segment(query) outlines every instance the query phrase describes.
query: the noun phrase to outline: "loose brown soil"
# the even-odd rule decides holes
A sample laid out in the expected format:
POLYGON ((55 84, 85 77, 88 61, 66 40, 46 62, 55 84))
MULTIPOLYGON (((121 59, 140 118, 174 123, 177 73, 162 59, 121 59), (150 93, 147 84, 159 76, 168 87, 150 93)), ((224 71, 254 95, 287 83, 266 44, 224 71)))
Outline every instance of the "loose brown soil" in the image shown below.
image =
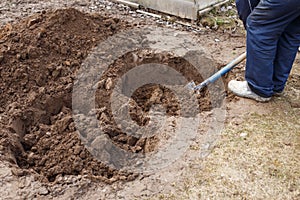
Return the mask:
MULTIPOLYGON (((91 49, 100 41, 104 40, 109 36, 123 29, 130 27, 130 25, 120 20, 98 15, 90 15, 82 13, 74 9, 66 9, 53 12, 45 12, 35 15, 12 26, 8 24, 1 32, 1 81, 0 85, 2 97, 0 101, 2 117, 1 130, 1 147, 4 158, 14 163, 19 170, 18 174, 23 175, 33 170, 40 175, 41 180, 53 182, 58 175, 70 175, 87 174, 108 182, 119 179, 122 173, 111 169, 93 158, 80 142, 71 114, 71 95, 74 76, 82 61, 91 49)), ((130 180, 134 177, 127 174, 126 179, 130 180)))
MULTIPOLYGON (((204 91, 198 96, 199 108, 198 112, 203 120, 194 138, 190 138, 190 146, 180 158, 166 167, 149 174, 140 174, 116 169, 97 159, 84 147, 82 138, 94 140, 96 131, 90 130, 88 135, 80 135, 74 123, 74 111, 72 111, 72 91, 77 72, 93 48, 106 39, 122 31, 145 25, 155 28, 160 27, 187 31, 216 63, 206 63, 219 69, 245 50, 245 35, 240 22, 234 15, 235 10, 225 6, 224 20, 216 19, 214 11, 191 26, 183 26, 164 19, 158 19, 139 14, 130 8, 103 0, 67 1, 55 0, 41 1, 37 0, 17 1, 0 1, 0 17, 2 26, 0 33, 0 199, 166 199, 298 199, 299 193, 299 105, 299 54, 283 97, 274 97, 269 104, 261 104, 250 100, 239 98, 228 92, 221 91, 226 95, 226 129, 220 132, 220 136, 206 143, 207 129, 212 118, 212 103, 208 91, 204 91), (68 9, 50 10, 59 7, 68 9)), ((173 133, 176 123, 176 118, 182 114, 176 95, 166 87, 152 84, 144 85, 132 93, 129 105, 130 117, 139 125, 147 125, 151 117, 151 108, 159 104, 164 108, 171 122, 164 132, 151 133, 149 137, 141 138, 126 134, 113 120, 110 98, 118 78, 138 65, 157 63, 173 67, 188 79, 198 82, 203 80, 188 62, 167 52, 158 53, 148 48, 131 52, 117 59, 105 72, 99 82, 96 94, 96 114, 99 124, 103 128, 106 138, 125 151, 141 155, 155 152, 173 133)), ((243 79, 243 62, 224 77, 222 82, 226 84, 231 79, 243 79)), ((206 68, 205 62, 198 62, 206 68)), ((234 5, 233 0, 229 5, 234 5)))
MULTIPOLYGON (((119 180, 133 180, 137 175, 116 170, 95 159, 85 148, 81 142, 72 117, 71 105, 72 101, 71 96, 74 78, 81 64, 93 47, 113 34, 134 26, 121 20, 98 15, 88 15, 74 9, 66 9, 52 12, 44 12, 32 16, 14 25, 7 24, 1 31, 1 69, 1 97, 0 101, 2 117, 0 143, 4 160, 8 160, 14 165, 17 175, 21 176, 33 173, 37 174, 39 180, 45 182, 56 182, 57 178, 67 175, 87 175, 94 180, 96 179, 109 183, 119 180)), ((110 95, 117 79, 136 66, 149 63, 163 63, 184 74, 189 80, 202 81, 202 77, 196 73, 192 66, 182 58, 178 58, 166 53, 156 53, 149 50, 131 52, 123 56, 112 65, 100 81, 96 97, 98 109, 97 115, 106 133, 113 142, 125 150, 137 153, 145 153, 153 151, 160 140, 159 136, 155 135, 148 138, 136 138, 121 131, 114 122, 112 113, 110 109, 110 95), (133 54, 140 59, 135 63, 133 54)), ((180 109, 175 96, 170 90, 158 85, 145 85, 134 92, 132 99, 134 103, 131 108, 130 113, 132 119, 142 126, 147 124, 149 120, 147 114, 153 104, 162 104, 165 108, 168 116, 180 116, 180 109)), ((200 108, 199 112, 210 110, 210 102, 204 98, 209 94, 205 91, 198 96, 200 108)), ((88 135, 94 135, 91 131, 88 135)))
MULTIPOLYGON (((103 76, 98 85, 98 90, 96 94, 96 103, 98 108, 97 115, 106 132, 109 136, 117 145, 126 150, 144 153, 152 151, 155 149, 155 145, 159 139, 157 135, 149 138, 137 138, 130 136, 128 136, 118 128, 113 118, 114 117, 110 108, 112 91, 116 84, 117 78, 122 77, 127 72, 137 66, 153 63, 159 64, 163 63, 179 72, 189 80, 194 80, 198 82, 204 81, 203 79, 190 63, 183 59, 166 52, 156 53, 152 50, 141 50, 128 53, 117 60, 103 76), (139 57, 139 61, 134 61, 135 57, 139 57)), ((148 116, 150 109, 153 105, 162 105, 166 111, 166 116, 181 116, 180 110, 180 106, 175 94, 169 89, 160 85, 154 84, 147 84, 137 89, 130 98, 132 98, 131 105, 129 112, 131 117, 139 126, 143 126, 147 125, 150 119, 148 116)), ((209 96, 208 92, 204 90, 201 94, 198 95, 199 112, 203 111, 207 111, 211 109, 210 100, 205 96, 209 96)), ((147 134, 155 135, 155 133, 149 133, 147 134)), ((131 82, 135 80, 127 80, 131 82)), ((198 108, 190 108, 192 110, 198 108)), ((132 127, 126 127, 129 129, 132 127)))

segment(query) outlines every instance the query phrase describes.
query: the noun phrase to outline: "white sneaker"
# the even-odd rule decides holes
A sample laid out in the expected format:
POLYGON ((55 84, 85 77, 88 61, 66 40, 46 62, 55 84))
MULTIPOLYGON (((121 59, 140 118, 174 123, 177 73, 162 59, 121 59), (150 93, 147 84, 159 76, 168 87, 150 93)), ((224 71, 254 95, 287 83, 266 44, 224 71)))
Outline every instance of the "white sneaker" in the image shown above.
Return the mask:
POLYGON ((252 91, 251 90, 248 85, 247 81, 241 81, 231 80, 228 84, 228 89, 234 93, 236 95, 242 97, 253 99, 259 102, 266 102, 270 100, 272 98, 270 97, 268 98, 262 97, 258 95, 252 91))

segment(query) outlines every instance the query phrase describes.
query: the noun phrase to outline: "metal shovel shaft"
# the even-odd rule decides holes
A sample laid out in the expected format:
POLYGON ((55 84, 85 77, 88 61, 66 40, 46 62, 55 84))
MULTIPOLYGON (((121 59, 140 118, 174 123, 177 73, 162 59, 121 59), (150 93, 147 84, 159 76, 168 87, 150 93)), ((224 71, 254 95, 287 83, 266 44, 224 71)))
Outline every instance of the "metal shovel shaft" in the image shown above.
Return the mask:
POLYGON ((246 52, 240 55, 240 56, 236 58, 220 70, 205 80, 201 83, 193 87, 194 90, 201 90, 205 87, 219 79, 219 78, 227 73, 232 69, 246 58, 246 52))

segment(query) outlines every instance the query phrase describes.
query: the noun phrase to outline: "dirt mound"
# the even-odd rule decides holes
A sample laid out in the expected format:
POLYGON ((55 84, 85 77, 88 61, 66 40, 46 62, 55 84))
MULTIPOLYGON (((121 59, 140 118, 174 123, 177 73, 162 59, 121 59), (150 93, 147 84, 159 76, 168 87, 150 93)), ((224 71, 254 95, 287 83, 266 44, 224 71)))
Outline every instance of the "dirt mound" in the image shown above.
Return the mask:
MULTIPOLYGON (((1 77, 0 89, 1 93, 0 105, 1 121, 1 150, 4 155, 3 157, 18 165, 22 169, 31 169, 51 181, 58 175, 87 173, 105 179, 109 179, 119 173, 96 161, 80 143, 71 115, 71 94, 74 75, 83 60, 91 49, 107 37, 129 26, 118 19, 113 19, 98 15, 91 16, 80 12, 74 9, 67 9, 50 12, 44 12, 33 16, 13 26, 8 24, 1 31, 0 37, 1 43, 0 47, 1 77)), ((27 171, 21 170, 21 174, 27 171)))
MULTIPOLYGON (((1 159, 7 160, 14 164, 16 175, 22 175, 29 173, 36 173, 40 180, 54 182, 58 176, 71 175, 80 175, 85 174, 93 178, 110 183, 117 180, 132 180, 137 176, 115 170, 95 159, 84 146, 81 142, 72 117, 72 103, 71 94, 76 72, 91 49, 99 43, 115 33, 134 26, 118 19, 114 19, 99 15, 90 15, 82 13, 74 9, 67 9, 37 14, 13 26, 7 24, 0 32, 0 72, 1 76, 0 89, 1 93, 0 106, 0 143, 1 159)), ((164 104, 168 115, 177 116, 179 110, 176 99, 170 90, 154 85, 148 85, 137 90, 132 97, 135 103, 130 112, 131 117, 140 125, 148 124, 147 113, 152 104, 164 104)), ((143 153, 153 150, 160 139, 156 136, 141 139, 126 135, 113 124, 111 110, 101 109, 97 114, 100 122, 105 125, 107 135, 119 146, 128 151, 143 153)), ((120 76, 135 66, 130 64, 133 57, 128 54, 119 59, 105 75, 104 81, 111 77, 112 84, 114 84, 114 78, 120 76)), ((190 64, 181 59, 166 54, 163 62, 184 73, 187 69, 191 69, 190 64)), ((100 86, 96 97, 99 108, 108 107, 111 90, 106 83, 100 86)), ((138 64, 154 62, 161 62, 161 57, 151 52, 146 55, 142 52, 134 52, 140 57, 147 57, 138 64)), ((202 100, 200 108, 204 110, 210 110, 210 103, 202 100)), ((201 77, 193 76, 189 73, 190 79, 201 81, 201 77)), ((208 94, 204 93, 198 98, 202 98, 208 94)))

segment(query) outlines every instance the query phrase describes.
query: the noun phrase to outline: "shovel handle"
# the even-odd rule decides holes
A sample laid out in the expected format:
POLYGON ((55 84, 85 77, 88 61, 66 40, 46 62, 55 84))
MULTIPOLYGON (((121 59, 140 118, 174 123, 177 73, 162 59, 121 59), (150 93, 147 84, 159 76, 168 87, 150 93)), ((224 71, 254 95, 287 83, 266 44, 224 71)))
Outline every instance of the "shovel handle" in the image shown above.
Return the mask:
POLYGON ((211 83, 212 83, 219 79, 219 78, 227 73, 246 58, 246 52, 245 52, 233 60, 228 64, 224 67, 214 74, 198 85, 197 84, 194 88, 194 90, 201 90, 205 87, 211 83))

